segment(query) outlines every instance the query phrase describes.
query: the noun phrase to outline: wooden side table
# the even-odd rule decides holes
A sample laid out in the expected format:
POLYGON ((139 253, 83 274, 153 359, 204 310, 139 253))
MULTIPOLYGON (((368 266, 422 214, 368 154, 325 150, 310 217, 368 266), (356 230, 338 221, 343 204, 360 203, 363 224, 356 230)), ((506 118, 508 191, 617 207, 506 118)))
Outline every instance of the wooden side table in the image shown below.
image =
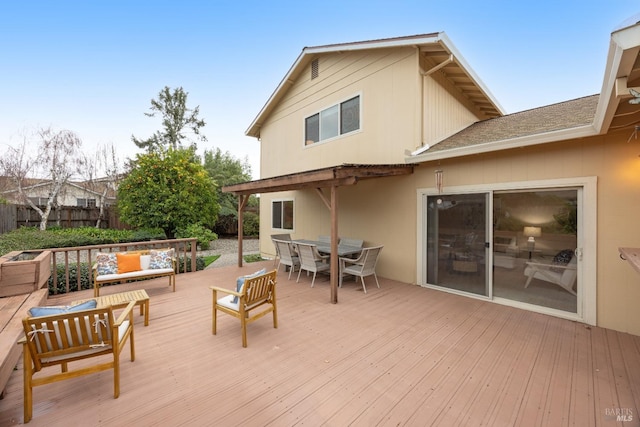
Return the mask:
POLYGON ((111 306, 115 308, 124 308, 128 305, 130 301, 135 301, 136 305, 140 306, 140 315, 144 315, 144 325, 148 327, 149 321, 149 296, 144 289, 140 290, 131 291, 109 295, 100 296, 95 298, 80 300, 72 302, 72 306, 81 303, 92 300, 96 300, 98 308, 102 307, 111 306))

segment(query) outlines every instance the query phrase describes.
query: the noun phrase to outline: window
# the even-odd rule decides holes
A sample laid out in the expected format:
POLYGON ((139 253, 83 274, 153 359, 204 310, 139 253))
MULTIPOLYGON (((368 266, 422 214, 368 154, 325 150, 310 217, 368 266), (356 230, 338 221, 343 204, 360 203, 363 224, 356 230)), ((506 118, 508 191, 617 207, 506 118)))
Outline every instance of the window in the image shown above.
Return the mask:
POLYGON ((293 200, 281 200, 277 201, 272 201, 272 229, 280 229, 293 230, 293 220, 294 204, 293 200))
POLYGON ((76 206, 81 207, 96 207, 96 199, 77 198, 76 201, 76 206))
POLYGON ((37 206, 45 206, 47 203, 48 198, 34 197, 29 197, 30 200, 37 206))
POLYGON ((360 97, 357 96, 348 100, 325 109, 305 119, 305 145, 309 145, 326 140, 355 131, 360 130, 360 97))

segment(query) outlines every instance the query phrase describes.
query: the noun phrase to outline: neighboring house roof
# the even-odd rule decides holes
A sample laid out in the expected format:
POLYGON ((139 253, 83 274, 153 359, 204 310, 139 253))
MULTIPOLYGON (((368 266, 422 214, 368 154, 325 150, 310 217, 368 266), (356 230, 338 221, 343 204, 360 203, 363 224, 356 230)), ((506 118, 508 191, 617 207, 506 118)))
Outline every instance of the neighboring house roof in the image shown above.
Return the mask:
MULTIPOLYGON (((75 188, 86 194, 94 195, 96 199, 101 197, 103 188, 107 183, 102 182, 91 187, 86 183, 82 182, 75 182, 67 181, 64 186, 75 188)), ((49 180, 35 179, 33 180, 29 180, 28 184, 22 187, 24 191, 28 194, 30 190, 35 190, 39 188, 48 187, 53 183, 49 180)), ((116 196, 115 191, 109 188, 106 195, 106 199, 115 200, 116 196)), ((0 194, 7 195, 19 192, 13 185, 13 188, 4 191, 0 191, 0 194)))
POLYGON ((310 62, 319 56, 330 53, 387 48, 412 47, 419 48, 427 68, 426 74, 436 71, 441 72, 486 118, 497 117, 503 115, 503 109, 495 98, 463 58, 444 32, 339 44, 334 44, 312 47, 305 47, 281 82, 247 130, 245 135, 260 138, 260 128, 273 110, 283 98, 310 62))

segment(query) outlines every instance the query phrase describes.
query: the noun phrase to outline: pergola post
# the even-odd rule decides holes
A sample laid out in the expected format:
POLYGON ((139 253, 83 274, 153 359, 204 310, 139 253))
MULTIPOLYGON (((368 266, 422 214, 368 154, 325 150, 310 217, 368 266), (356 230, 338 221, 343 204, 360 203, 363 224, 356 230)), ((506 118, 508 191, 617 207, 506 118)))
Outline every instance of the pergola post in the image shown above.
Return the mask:
POLYGON ((243 267, 243 212, 250 195, 239 195, 238 206, 238 267, 243 267))
POLYGON ((334 185, 331 189, 331 253, 332 255, 330 259, 331 264, 330 268, 331 286, 331 303, 336 304, 338 301, 338 297, 337 293, 339 280, 339 273, 338 238, 338 187, 334 185))

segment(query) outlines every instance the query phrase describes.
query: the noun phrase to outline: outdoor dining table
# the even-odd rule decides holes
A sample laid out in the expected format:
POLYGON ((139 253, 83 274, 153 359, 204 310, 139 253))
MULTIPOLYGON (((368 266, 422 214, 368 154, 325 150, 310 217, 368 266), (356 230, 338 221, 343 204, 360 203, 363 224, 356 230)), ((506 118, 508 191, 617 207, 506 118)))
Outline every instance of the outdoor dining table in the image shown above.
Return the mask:
MULTIPOLYGON (((292 244, 298 244, 296 243, 315 245, 318 251, 322 254, 327 254, 331 255, 331 246, 330 242, 322 241, 318 241, 302 239, 292 240, 292 244)), ((338 257, 348 257, 359 254, 363 251, 361 247, 342 244, 338 244, 338 257)))

